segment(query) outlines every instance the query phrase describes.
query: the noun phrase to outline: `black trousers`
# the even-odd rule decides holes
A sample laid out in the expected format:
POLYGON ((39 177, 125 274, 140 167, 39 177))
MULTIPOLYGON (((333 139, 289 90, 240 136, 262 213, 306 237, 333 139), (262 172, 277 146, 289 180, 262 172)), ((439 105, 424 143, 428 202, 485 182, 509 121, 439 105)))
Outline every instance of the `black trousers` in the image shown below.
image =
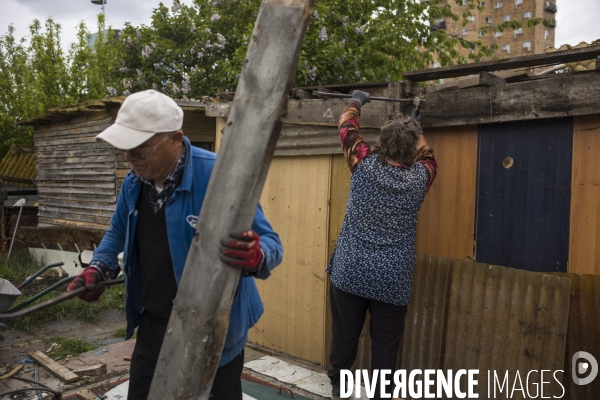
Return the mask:
MULTIPOLYGON (((145 312, 141 316, 140 326, 138 328, 137 339, 131 362, 128 400, 147 400, 151 383, 166 330, 168 321, 145 312)), ((243 370, 244 356, 244 350, 239 355, 228 363, 218 369, 212 387, 210 398, 217 400, 242 400, 241 374, 243 370)))
MULTIPOLYGON (((371 371, 378 369, 387 369, 395 371, 400 340, 404 332, 404 322, 407 310, 407 306, 400 306, 361 297, 342 291, 331 284, 330 295, 332 318, 332 335, 330 357, 331 369, 327 372, 332 384, 340 384, 340 369, 351 369, 357 355, 358 343, 364 325, 367 309, 370 314, 370 321, 369 330, 372 343, 371 352, 371 371)), ((374 399, 380 399, 380 391, 378 386, 374 399)))

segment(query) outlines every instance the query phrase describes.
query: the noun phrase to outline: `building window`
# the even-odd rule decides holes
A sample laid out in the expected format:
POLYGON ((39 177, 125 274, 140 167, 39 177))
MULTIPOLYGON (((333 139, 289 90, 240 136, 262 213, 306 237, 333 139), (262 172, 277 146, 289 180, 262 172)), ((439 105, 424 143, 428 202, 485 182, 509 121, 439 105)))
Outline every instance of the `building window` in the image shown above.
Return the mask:
POLYGON ((514 36, 516 39, 517 35, 522 34, 522 28, 517 28, 519 29, 514 30, 514 36))
POLYGON ((496 2, 494 5, 494 7, 496 10, 500 8, 502 8, 503 3, 501 2, 496 2))
POLYGON ((524 13, 523 16, 524 19, 528 19, 532 18, 532 12, 530 11, 528 11, 524 13))
POLYGON ((509 44, 505 44, 502 46, 502 50, 505 51, 506 51, 507 54, 510 54, 510 46, 509 44))
POLYGON ((485 6, 485 2, 480 1, 479 3, 479 7, 482 8, 486 7, 485 6))
POLYGON ((439 19, 435 22, 434 27, 434 28, 439 29, 446 29, 446 23, 445 19, 439 19))
POLYGON ((463 6, 467 6, 468 4, 468 0, 462 0, 462 4, 463 6))
POLYGON ((515 6, 517 6, 521 4, 523 4, 523 0, 515 0, 515 6))
POLYGON ((463 29, 462 31, 462 35, 463 37, 468 34, 468 30, 467 29, 463 29))
POLYGON ((434 68, 439 68, 441 66, 440 62, 434 62, 433 67, 434 68))
POLYGON ((470 21, 474 24, 476 23, 476 17, 474 16, 469 16, 468 19, 470 21))
POLYGON ((549 30, 545 30, 545 34, 544 35, 545 39, 548 39, 550 35, 550 34, 549 30))
POLYGON ((527 50, 525 51, 531 51, 531 42, 524 42, 523 44, 523 48, 527 50))
POLYGON ((510 15, 506 15, 503 17, 503 21, 509 21, 511 20, 511 16, 510 15))
POLYGON ((479 30, 478 33, 478 37, 483 37, 484 35, 484 34, 483 30, 479 30))
POLYGON ((495 35, 493 36, 497 38, 502 36, 502 32, 501 31, 497 31, 493 34, 495 35))
POLYGON ((486 17, 485 19, 486 23, 487 23, 491 24, 492 22, 492 17, 486 17))

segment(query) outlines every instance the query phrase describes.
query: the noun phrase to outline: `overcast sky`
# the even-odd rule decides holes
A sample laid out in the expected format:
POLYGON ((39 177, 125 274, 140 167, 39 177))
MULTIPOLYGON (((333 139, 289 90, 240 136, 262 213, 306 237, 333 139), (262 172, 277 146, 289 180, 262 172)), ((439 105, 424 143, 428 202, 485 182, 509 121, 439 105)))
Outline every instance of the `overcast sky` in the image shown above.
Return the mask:
MULTIPOLYGON (((76 38, 76 26, 82 20, 86 22, 91 32, 95 32, 96 16, 101 10, 100 6, 92 4, 90 0, 0 0, 0 34, 4 36, 10 24, 15 25, 17 38, 28 34, 28 25, 34 19, 46 20, 49 16, 62 25, 62 43, 65 50, 76 38)), ((553 0, 558 6, 555 48, 565 44, 575 45, 583 41, 591 42, 600 38, 600 0, 553 0)), ((106 9, 107 24, 115 28, 122 28, 125 22, 129 22, 134 25, 149 24, 152 11, 160 2, 159 0, 107 0, 106 9)), ((193 0, 181 0, 182 3, 191 4, 193 0)), ((170 7, 173 1, 168 0, 163 2, 170 7)))

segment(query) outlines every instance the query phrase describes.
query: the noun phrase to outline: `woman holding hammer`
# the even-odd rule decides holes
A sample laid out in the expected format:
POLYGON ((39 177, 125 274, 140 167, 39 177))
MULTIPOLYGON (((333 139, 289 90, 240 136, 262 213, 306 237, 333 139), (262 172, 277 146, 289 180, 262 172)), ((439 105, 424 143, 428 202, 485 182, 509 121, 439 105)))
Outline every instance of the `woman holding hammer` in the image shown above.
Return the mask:
MULTIPOLYGON (((412 279, 416 261, 415 241, 418 212, 436 176, 437 164, 432 150, 427 144, 422 132, 419 111, 413 112, 413 118, 400 118, 389 121, 382 127, 376 147, 371 148, 359 133, 360 108, 371 99, 369 93, 354 90, 352 98, 339 119, 339 131, 342 148, 352 175, 346 213, 339 237, 327 268, 327 273, 331 275, 330 299, 332 316, 332 335, 329 377, 332 383, 332 398, 340 397, 340 370, 351 368, 356 358, 359 339, 368 309, 370 314, 371 358, 371 370, 395 370, 400 340, 404 331, 404 320, 411 294, 412 279)), ((379 400, 379 386, 374 397, 379 400)))

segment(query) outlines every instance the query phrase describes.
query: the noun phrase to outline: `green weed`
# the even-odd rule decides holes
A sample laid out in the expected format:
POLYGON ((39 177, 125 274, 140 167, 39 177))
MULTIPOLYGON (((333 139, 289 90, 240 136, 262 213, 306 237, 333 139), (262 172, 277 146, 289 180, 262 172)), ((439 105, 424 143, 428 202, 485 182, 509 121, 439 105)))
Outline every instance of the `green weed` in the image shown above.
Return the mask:
MULTIPOLYGON (((16 286, 23 282, 28 277, 42 268, 43 266, 40 262, 36 260, 27 252, 20 252, 22 253, 13 254, 8 261, 4 255, 0 255, 0 277, 7 280, 16 286)), ((51 272, 48 271, 41 275, 44 276, 51 272)))
MULTIPOLYGON (((96 302, 90 303, 82 301, 77 298, 60 303, 42 311, 30 315, 8 324, 8 328, 30 333, 34 332, 43 325, 50 322, 67 319, 93 323, 98 321, 105 310, 111 309, 115 309, 123 311, 125 306, 125 289, 123 285, 107 288, 102 295, 96 302)), ((52 292, 38 300, 34 304, 48 300, 62 293, 52 292)), ((15 303, 15 306, 27 299, 21 296, 15 303)))
MULTIPOLYGON (((67 319, 93 323, 98 321, 105 310, 111 309, 124 310, 125 304, 125 287, 120 285, 111 288, 107 288, 97 302, 88 303, 75 298, 53 306, 47 309, 30 315, 8 324, 7 328, 26 332, 33 333, 46 323, 67 319)), ((27 252, 12 255, 9 260, 0 255, 0 277, 7 280, 16 286, 43 267, 42 263, 34 258, 27 252)), ((52 276, 52 271, 46 271, 41 276, 43 280, 32 282, 25 287, 22 295, 18 297, 12 307, 19 305, 36 293, 38 293, 60 279, 56 274, 52 276)), ((67 283, 60 288, 39 299, 28 307, 48 300, 64 293, 67 283)))
POLYGON ((48 343, 56 343, 56 345, 46 354, 50 357, 54 359, 61 359, 69 355, 71 356, 75 356, 97 348, 98 346, 81 339, 72 339, 61 337, 52 337, 52 338, 44 340, 48 343))

